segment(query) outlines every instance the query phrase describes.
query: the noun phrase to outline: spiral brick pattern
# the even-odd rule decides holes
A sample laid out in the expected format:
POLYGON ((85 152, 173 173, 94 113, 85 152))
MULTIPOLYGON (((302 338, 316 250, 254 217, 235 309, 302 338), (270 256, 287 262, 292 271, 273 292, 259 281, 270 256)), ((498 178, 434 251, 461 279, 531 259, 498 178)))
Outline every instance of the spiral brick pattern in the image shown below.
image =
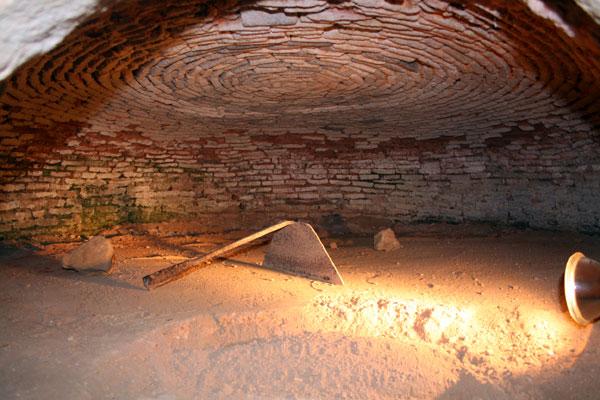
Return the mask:
POLYGON ((594 194, 600 187, 600 48, 594 22, 589 17, 574 28, 574 38, 548 20, 536 15, 523 3, 487 0, 474 2, 357 0, 328 2, 323 0, 264 0, 256 2, 203 2, 189 1, 122 2, 86 21, 56 49, 27 63, 0 85, 4 202, 0 207, 7 231, 78 229, 121 221, 133 212, 172 214, 238 209, 292 208, 296 211, 379 213, 402 220, 437 218, 456 220, 478 219, 596 231, 600 226, 600 208, 594 194), (51 212, 38 205, 56 203, 51 212))

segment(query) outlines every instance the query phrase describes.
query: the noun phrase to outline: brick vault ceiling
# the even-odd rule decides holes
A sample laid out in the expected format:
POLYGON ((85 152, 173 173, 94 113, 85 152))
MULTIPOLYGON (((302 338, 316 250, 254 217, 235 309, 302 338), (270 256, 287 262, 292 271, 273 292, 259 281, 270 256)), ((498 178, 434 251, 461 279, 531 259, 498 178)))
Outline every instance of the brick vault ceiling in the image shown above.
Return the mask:
POLYGON ((108 136, 134 129, 154 139, 211 137, 233 129, 266 133, 297 132, 321 132, 352 134, 370 131, 373 135, 422 138, 458 135, 497 135, 518 126, 527 131, 538 125, 581 130, 598 130, 600 66, 597 26, 579 14, 575 32, 563 31, 550 21, 534 14, 523 3, 485 0, 464 2, 356 0, 334 1, 267 0, 258 2, 123 1, 85 21, 54 50, 27 63, 0 85, 0 121, 5 128, 62 136, 66 131, 93 132, 108 136))

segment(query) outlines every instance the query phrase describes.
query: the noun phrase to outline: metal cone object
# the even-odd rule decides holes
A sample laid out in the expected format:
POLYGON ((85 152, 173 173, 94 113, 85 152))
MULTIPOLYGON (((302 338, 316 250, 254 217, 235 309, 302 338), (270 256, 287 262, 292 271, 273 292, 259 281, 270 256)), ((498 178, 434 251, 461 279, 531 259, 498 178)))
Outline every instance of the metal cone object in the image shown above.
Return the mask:
POLYGON ((315 231, 309 224, 303 223, 295 223, 286 227, 275 233, 266 253, 263 266, 269 268, 292 274, 303 276, 312 279, 334 284, 343 285, 343 281, 337 269, 315 231))

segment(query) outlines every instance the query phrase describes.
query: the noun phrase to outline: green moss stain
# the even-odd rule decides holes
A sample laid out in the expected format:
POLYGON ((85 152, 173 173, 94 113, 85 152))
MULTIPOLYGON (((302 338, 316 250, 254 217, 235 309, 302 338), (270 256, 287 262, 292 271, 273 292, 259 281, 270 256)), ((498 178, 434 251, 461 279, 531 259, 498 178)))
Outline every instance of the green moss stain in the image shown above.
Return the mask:
MULTIPOLYGON (((77 183, 70 183, 63 196, 67 201, 68 212, 56 216, 46 215, 38 221, 30 221, 31 225, 23 226, 16 224, 8 229, 0 230, 0 240, 11 238, 30 238, 36 236, 94 235, 118 225, 126 223, 156 223, 183 218, 190 210, 183 211, 173 207, 172 202, 176 199, 164 199, 165 203, 153 203, 163 199, 152 199, 152 193, 140 193, 137 186, 148 187, 152 191, 163 192, 173 190, 194 190, 200 193, 206 181, 210 176, 205 170, 188 166, 170 165, 164 167, 155 162, 145 163, 134 166, 135 170, 143 167, 141 182, 138 178, 128 187, 124 187, 129 181, 109 182, 105 180, 96 179, 84 180, 76 173, 69 179, 77 179, 77 183), (139 205, 147 200, 151 203, 147 206, 139 205), (152 171, 144 170, 149 167, 152 171)), ((74 164, 63 165, 63 160, 80 161, 82 165, 105 166, 106 162, 99 160, 90 160, 72 155, 66 155, 59 161, 53 161, 44 165, 32 164, 21 158, 17 158, 7 153, 0 153, 0 160, 21 171, 34 170, 41 170, 41 177, 52 178, 57 171, 70 171, 69 166, 74 164)), ((57 176, 56 181, 64 179, 57 176)))
POLYGON ((136 223, 143 223, 162 222, 170 220, 181 216, 181 214, 170 211, 167 211, 161 208, 155 208, 136 206, 134 207, 129 207, 126 217, 123 222, 136 223))
POLYGON ((119 207, 114 205, 100 205, 102 206, 82 207, 81 220, 82 233, 87 234, 94 234, 101 230, 109 228, 121 222, 120 212, 121 212, 119 207))

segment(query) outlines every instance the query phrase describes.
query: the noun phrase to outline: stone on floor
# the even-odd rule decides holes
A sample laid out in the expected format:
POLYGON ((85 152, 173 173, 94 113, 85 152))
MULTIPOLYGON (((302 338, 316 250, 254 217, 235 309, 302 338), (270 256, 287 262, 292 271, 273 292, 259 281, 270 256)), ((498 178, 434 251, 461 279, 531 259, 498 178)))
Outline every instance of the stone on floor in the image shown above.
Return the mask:
POLYGON ((400 248, 400 244, 395 235, 394 231, 389 228, 382 230, 377 233, 374 238, 374 248, 379 251, 392 251, 400 248))
POLYGON ((96 236, 91 239, 64 256, 62 262, 64 269, 71 269, 79 271, 103 271, 107 272, 111 269, 114 252, 111 242, 103 236, 96 236))

